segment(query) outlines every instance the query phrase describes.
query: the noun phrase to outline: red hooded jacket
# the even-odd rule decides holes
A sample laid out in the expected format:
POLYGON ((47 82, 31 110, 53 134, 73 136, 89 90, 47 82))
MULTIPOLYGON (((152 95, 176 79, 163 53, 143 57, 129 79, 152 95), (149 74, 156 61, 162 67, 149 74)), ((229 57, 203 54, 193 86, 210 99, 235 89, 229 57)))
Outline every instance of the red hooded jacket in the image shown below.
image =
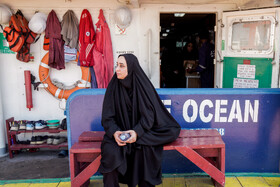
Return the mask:
POLYGON ((93 52, 93 55, 95 63, 94 68, 96 73, 96 77, 98 88, 107 88, 108 85, 113 75, 113 69, 114 65, 113 60, 113 55, 111 37, 109 28, 107 23, 103 14, 103 10, 101 9, 100 8, 99 18, 98 16, 99 20, 96 24, 96 33, 95 44, 93 52))
POLYGON ((94 28, 93 26, 92 19, 91 15, 87 9, 84 9, 81 15, 79 27, 79 51, 80 57, 79 55, 80 65, 83 66, 92 66, 94 65, 94 61, 92 52, 94 44, 95 34, 94 28))

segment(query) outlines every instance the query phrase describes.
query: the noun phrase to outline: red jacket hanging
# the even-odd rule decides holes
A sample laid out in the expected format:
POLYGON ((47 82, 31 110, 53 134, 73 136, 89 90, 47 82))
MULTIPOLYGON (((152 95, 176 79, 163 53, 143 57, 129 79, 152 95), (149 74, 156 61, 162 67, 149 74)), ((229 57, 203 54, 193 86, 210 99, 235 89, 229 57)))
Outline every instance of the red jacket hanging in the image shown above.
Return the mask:
POLYGON ((80 65, 83 66, 93 66, 94 64, 93 56, 92 52, 94 44, 95 33, 92 21, 92 18, 88 10, 86 9, 84 9, 81 15, 79 27, 79 55, 80 65))
POLYGON ((96 24, 96 33, 95 44, 93 52, 93 55, 95 63, 94 68, 96 73, 96 77, 98 88, 107 88, 108 84, 110 81, 113 75, 113 55, 111 37, 109 28, 107 23, 103 14, 103 10, 101 9, 100 8, 99 18, 98 16, 99 20, 96 24))

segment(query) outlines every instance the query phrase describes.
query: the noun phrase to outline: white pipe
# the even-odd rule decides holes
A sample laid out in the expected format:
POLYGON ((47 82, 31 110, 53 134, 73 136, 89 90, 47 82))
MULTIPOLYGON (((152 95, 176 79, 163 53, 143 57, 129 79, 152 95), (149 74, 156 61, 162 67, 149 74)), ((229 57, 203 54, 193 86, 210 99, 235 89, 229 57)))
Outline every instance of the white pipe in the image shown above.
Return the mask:
POLYGON ((7 155, 6 150, 6 143, 5 139, 6 141, 5 134, 5 124, 3 116, 2 100, 1 90, 0 88, 0 157, 2 157, 7 155))

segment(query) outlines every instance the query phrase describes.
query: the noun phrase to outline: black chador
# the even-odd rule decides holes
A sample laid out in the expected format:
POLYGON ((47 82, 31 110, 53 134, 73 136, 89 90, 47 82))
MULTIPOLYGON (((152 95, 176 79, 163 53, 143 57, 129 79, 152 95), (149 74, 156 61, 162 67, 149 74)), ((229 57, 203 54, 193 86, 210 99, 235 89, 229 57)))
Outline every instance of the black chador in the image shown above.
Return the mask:
POLYGON ((101 148, 101 153, 102 157, 99 172, 103 173, 108 173, 114 171, 118 171, 119 181, 130 186, 136 186, 140 181, 145 181, 153 185, 157 185, 161 183, 161 169, 163 145, 175 141, 180 132, 180 126, 170 114, 164 106, 152 84, 140 66, 137 58, 131 54, 122 55, 127 62, 128 74, 124 79, 117 79, 116 73, 109 84, 105 94, 102 113, 102 124, 106 133, 105 133, 101 148), (137 134, 137 142, 123 146, 118 146, 113 135, 117 131, 125 131, 128 130, 134 130, 137 134))

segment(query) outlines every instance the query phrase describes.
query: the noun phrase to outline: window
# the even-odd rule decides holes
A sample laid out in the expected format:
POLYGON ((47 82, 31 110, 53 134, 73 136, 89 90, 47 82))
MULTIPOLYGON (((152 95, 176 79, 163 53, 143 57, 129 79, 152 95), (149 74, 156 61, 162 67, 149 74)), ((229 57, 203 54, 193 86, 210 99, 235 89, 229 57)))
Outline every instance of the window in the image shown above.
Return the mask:
POLYGON ((271 26, 271 21, 267 20, 263 21, 255 21, 240 23, 233 23, 232 30, 232 44, 231 46, 232 50, 256 50, 260 51, 261 50, 269 50, 270 40, 270 36, 271 30, 270 32, 271 26))
POLYGON ((273 52, 275 20, 273 16, 263 16, 259 17, 246 17, 241 19, 237 18, 232 19, 229 25, 228 44, 229 54, 239 55, 237 54, 260 55, 262 56, 267 55, 271 55, 273 52))

